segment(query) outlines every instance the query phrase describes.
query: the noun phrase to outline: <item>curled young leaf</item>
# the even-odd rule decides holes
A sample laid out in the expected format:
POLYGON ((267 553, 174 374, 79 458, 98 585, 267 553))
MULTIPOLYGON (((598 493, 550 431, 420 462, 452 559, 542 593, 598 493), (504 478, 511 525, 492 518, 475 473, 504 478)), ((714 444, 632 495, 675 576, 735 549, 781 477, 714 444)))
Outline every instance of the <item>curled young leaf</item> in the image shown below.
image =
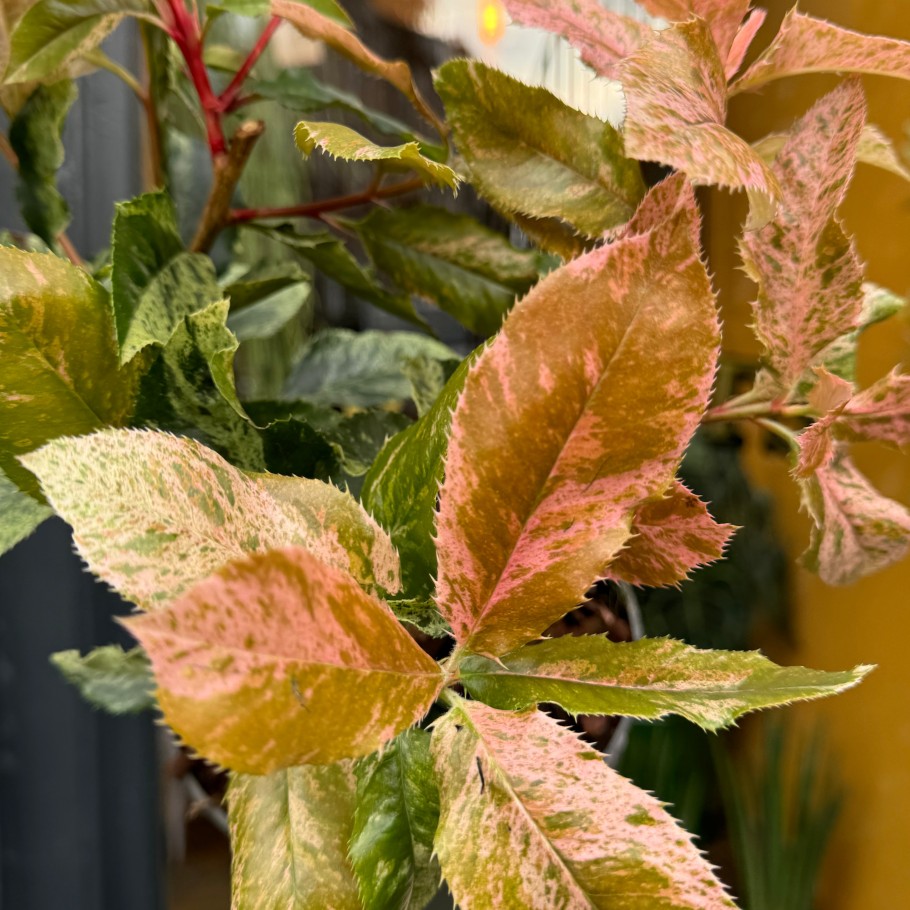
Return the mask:
POLYGON ((520 648, 496 661, 470 654, 459 664, 459 678, 471 696, 498 709, 523 710, 544 703, 559 705, 572 714, 621 715, 654 720, 670 714, 678 714, 709 731, 729 726, 745 713, 792 702, 830 696, 858 684, 869 669, 863 666, 847 672, 826 672, 797 667, 779 667, 757 652, 700 650, 672 639, 644 639, 627 643, 614 643, 604 636, 588 635, 554 638, 520 648))
POLYGON ((438 520, 438 603, 462 646, 495 657, 538 635, 581 601, 589 585, 604 573, 630 535, 634 513, 645 500, 662 494, 672 483, 681 455, 703 412, 714 377, 719 330, 712 289, 693 240, 694 207, 686 207, 658 229, 605 246, 549 273, 511 313, 498 336, 480 355, 467 378, 453 418, 438 520), (561 331, 551 331, 557 312, 561 331), (672 342, 685 335, 686 346, 672 342))
POLYGON ((158 702, 169 724, 191 746, 215 762, 238 771, 262 774, 299 764, 324 764, 369 754, 424 716, 443 684, 439 666, 422 651, 385 605, 361 589, 351 575, 323 563, 305 549, 297 547, 254 554, 231 562, 193 588, 166 609, 124 621, 146 649, 155 670, 158 702))
POLYGON ((659 32, 641 49, 622 63, 621 78, 627 103, 624 135, 627 154, 642 160, 656 161, 681 170, 696 184, 714 185, 748 192, 751 208, 747 229, 755 229, 767 223, 774 215, 779 189, 776 178, 767 165, 744 140, 726 128, 726 81, 722 63, 707 26, 701 19, 690 19, 659 32))
POLYGON ((551 910, 555 907, 591 910, 610 910, 621 907, 664 907, 676 910, 729 910, 735 906, 687 834, 655 798, 620 776, 572 732, 539 712, 501 712, 476 702, 460 702, 435 726, 432 749, 440 788, 441 816, 435 843, 443 874, 461 910, 501 907, 551 910))

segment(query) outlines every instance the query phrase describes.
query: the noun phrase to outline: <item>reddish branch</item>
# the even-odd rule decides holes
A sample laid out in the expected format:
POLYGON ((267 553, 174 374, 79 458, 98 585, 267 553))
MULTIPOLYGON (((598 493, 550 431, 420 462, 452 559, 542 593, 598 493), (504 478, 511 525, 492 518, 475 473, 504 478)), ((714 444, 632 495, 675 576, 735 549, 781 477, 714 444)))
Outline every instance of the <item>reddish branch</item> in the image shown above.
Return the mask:
POLYGON ((304 217, 309 218, 318 218, 327 213, 355 207, 377 201, 402 195, 421 188, 425 185, 420 178, 414 178, 383 187, 375 187, 359 192, 300 205, 280 208, 259 208, 237 209, 230 212, 229 223, 234 224, 258 220, 304 217))
POLYGON ((282 21, 278 16, 272 17, 255 45, 228 86, 220 96, 219 100, 222 112, 230 112, 236 107, 244 84, 252 69, 267 47, 272 37, 282 21))

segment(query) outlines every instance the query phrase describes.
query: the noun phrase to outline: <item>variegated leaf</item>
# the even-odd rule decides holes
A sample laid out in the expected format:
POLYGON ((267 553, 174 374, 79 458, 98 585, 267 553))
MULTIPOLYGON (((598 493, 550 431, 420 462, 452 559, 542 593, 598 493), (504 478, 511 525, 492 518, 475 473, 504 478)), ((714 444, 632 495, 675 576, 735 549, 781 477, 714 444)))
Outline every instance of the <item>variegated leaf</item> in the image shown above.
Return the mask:
POLYGON ((873 440, 890 444, 902 448, 910 445, 910 375, 895 370, 855 395, 845 406, 834 423, 835 430, 838 436, 854 441, 873 440))
POLYGON ((717 523, 708 512, 706 504, 678 481, 662 497, 640 505, 633 518, 632 535, 625 548, 608 567, 606 574, 607 578, 632 584, 656 587, 676 584, 686 579, 693 570, 722 558, 725 548, 736 529, 733 525, 717 523))
POLYGON ((151 657, 157 684, 157 699, 167 721, 186 743, 219 765, 258 775, 299 764, 324 764, 371 753, 425 715, 444 682, 438 665, 421 650, 386 605, 361 589, 349 574, 325 564, 300 546, 258 553, 230 562, 165 609, 124 621, 151 657))
POLYGON ((747 192, 751 207, 747 229, 754 229, 767 223, 773 216, 779 191, 776 178, 767 165, 746 142, 726 128, 726 81, 723 66, 707 26, 701 19, 690 19, 657 33, 643 48, 624 61, 621 67, 621 77, 627 104, 624 132, 626 152, 635 158, 659 162, 681 170, 696 184, 714 185, 747 192))
POLYGON ((725 65, 725 74, 729 80, 736 74, 742 65, 748 50, 765 21, 767 14, 764 9, 754 9, 737 33, 732 43, 725 65))
POLYGON ((688 207, 655 231, 600 248, 550 274, 512 311, 494 342, 482 353, 469 374, 453 418, 437 527, 439 566, 437 601, 463 647, 495 656, 537 636, 580 601, 591 582, 602 575, 630 535, 633 515, 643 501, 662 494, 672 483, 680 457, 703 412, 714 375, 718 342, 717 316, 709 281, 692 239, 697 210, 688 207), (551 330, 556 311, 561 331, 551 330), (685 336, 686 346, 672 341, 685 336))
POLYGON ((688 835, 654 798, 619 775, 572 732, 539 712, 501 712, 476 702, 460 702, 435 726, 433 751, 440 788, 441 816, 435 844, 445 878, 461 910, 491 910, 520 907, 524 910, 613 910, 617 908, 673 908, 677 910, 720 910, 735 907, 688 835))
POLYGON ((644 192, 638 163, 625 157, 621 135, 607 123, 577 111, 543 88, 529 86, 478 61, 452 60, 440 67, 434 84, 443 101, 459 149, 469 169, 472 184, 492 204, 510 216, 513 212, 531 219, 559 219, 586 236, 596 237, 629 219, 644 192))
POLYGON ((93 572, 127 598, 147 610, 161 607, 232 559, 251 552, 297 544, 307 547, 324 562, 353 573, 362 583, 394 589, 397 579, 391 546, 384 534, 358 507, 350 497, 330 485, 294 478, 267 477, 262 481, 245 475, 198 442, 155 432, 107 431, 79 438, 59 439, 27 457, 53 507, 73 528, 76 547, 93 572))
POLYGON ((432 849, 439 818, 439 797, 430 750, 430 733, 421 729, 411 729, 399 735, 382 752, 361 761, 355 770, 358 778, 353 830, 350 841, 349 853, 359 884, 365 910, 422 910, 439 889, 441 873, 432 849))
POLYGON ((419 142, 414 141, 391 147, 377 145, 350 128, 336 123, 302 121, 295 127, 295 140, 298 147, 305 155, 310 155, 317 148, 334 158, 358 162, 369 162, 401 166, 418 171, 436 183, 448 186, 456 192, 461 178, 449 167, 432 160, 421 154, 419 142))
POLYGON ((643 639, 628 643, 614 643, 604 636, 588 635, 552 639, 520 648, 496 661, 470 654, 459 664, 459 678, 471 696, 498 709, 523 710, 546 702, 559 705, 572 714, 623 715, 652 720, 671 714, 678 714, 709 731, 732 725, 738 717, 751 711, 831 695, 856 685, 870 668, 861 666, 853 671, 829 673, 798 667, 779 667, 757 652, 700 650, 672 639, 643 639))
POLYGON ((814 371, 818 380, 808 393, 808 400, 810 404, 821 417, 798 435, 797 440, 799 449, 797 465, 793 473, 798 477, 808 477, 820 467, 829 464, 834 455, 833 425, 853 396, 853 384, 823 368, 816 367, 814 371))
POLYGON ((83 656, 76 650, 61 651, 51 655, 51 662, 68 682, 76 688, 87 702, 114 715, 138 713, 152 708, 155 704, 153 693, 155 684, 148 658, 140 647, 125 651, 115 644, 96 648, 83 656))
POLYGON ((355 877, 347 856, 347 847, 352 831, 356 784, 351 762, 341 762, 322 766, 309 765, 278 771, 266 776, 232 774, 227 796, 232 850, 232 910, 362 910, 355 877))
POLYGON ((652 29, 636 20, 609 10, 596 0, 505 0, 505 6, 511 18, 520 25, 541 29, 561 36, 579 51, 582 60, 599 74, 609 78, 617 78, 616 64, 638 49, 652 34, 652 29))
POLYGON ((402 60, 390 61, 382 58, 372 52, 349 30, 341 23, 296 0, 271 0, 272 14, 287 20, 305 37, 324 44, 367 73, 384 80, 404 95, 421 116, 443 134, 446 130, 431 107, 422 96, 413 79, 409 66, 402 60))
POLYGON ((32 534, 39 525, 54 513, 51 509, 20 490, 4 473, 0 470, 0 556, 32 534))
POLYGON ((803 556, 804 564, 833 586, 851 584, 863 576, 899 561, 910 551, 910 512, 902 505, 879 494, 847 457, 836 453, 832 463, 818 468, 814 475, 800 482, 803 504, 814 524, 810 546, 803 556))
POLYGON ((826 21, 801 13, 794 7, 786 16, 777 35, 765 51, 731 87, 731 94, 753 89, 782 77, 815 72, 844 72, 877 74, 910 80, 910 43, 894 39, 866 35, 836 26, 826 21))
POLYGON ((775 220, 760 231, 745 235, 740 245, 746 272, 760 287, 753 306, 755 331, 766 350, 766 356, 783 389, 788 391, 829 344, 858 327, 863 304, 862 269, 853 245, 835 216, 855 167, 856 151, 865 120, 865 102, 859 82, 851 79, 823 98, 796 124, 787 143, 774 160, 774 168, 782 188, 781 208, 775 220))
POLYGON ((59 436, 87 434, 102 427, 126 423, 133 413, 138 375, 135 369, 120 369, 108 293, 84 271, 55 256, 22 252, 11 248, 0 248, 0 339, 4 348, 0 364, 0 469, 24 491, 37 495, 37 481, 15 458, 59 436))
MULTIPOLYGON (((867 123, 863 129, 857 146, 856 157, 857 162, 874 166, 910 181, 910 171, 898 155, 893 143, 878 127, 867 123)), ((775 133, 767 136, 752 146, 770 165, 785 146, 790 135, 783 133, 775 133)))

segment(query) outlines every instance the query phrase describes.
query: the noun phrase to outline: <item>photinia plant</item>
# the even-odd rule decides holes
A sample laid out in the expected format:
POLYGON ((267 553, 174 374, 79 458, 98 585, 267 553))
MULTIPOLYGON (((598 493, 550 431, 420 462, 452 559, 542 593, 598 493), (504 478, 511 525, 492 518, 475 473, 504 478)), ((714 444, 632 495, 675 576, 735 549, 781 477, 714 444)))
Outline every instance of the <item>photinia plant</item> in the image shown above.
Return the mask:
POLYGON ((616 643, 601 635, 549 638, 545 633, 597 584, 673 585, 721 555, 733 532, 676 478, 684 451, 701 423, 752 420, 784 439, 815 531, 805 561, 831 583, 846 583, 907 553, 910 512, 876 492, 849 459, 851 441, 908 442, 910 383, 899 371, 860 391, 853 369, 860 332, 904 306, 893 294, 864 282, 863 267, 837 215, 858 160, 910 178, 884 134, 868 123, 861 83, 851 76, 784 133, 751 146, 724 125, 728 97, 786 76, 822 70, 910 77, 910 44, 848 32, 794 11, 757 61, 738 74, 765 15, 746 0, 641 0, 656 27, 611 12, 592 0, 505 0, 514 21, 562 34, 596 73, 621 82, 627 107, 621 130, 478 61, 450 60, 435 75, 445 117, 418 90, 406 63, 381 59, 363 45, 335 0, 224 0, 204 6, 179 0, 25 0, 0 13, 1 100, 13 117, 5 154, 18 171, 22 213, 35 237, 9 236, 0 253, 0 544, 9 549, 54 511, 68 522, 89 569, 142 611, 125 622, 141 648, 55 655, 55 663, 93 700, 121 712, 154 704, 186 745, 232 772, 229 797, 235 908, 423 908, 444 879, 460 908, 715 908, 735 906, 711 868, 662 804, 612 770, 599 753, 539 707, 556 704, 572 715, 681 716, 714 731, 749 711, 832 694, 858 683, 869 667, 836 673, 776 666, 758 653, 703 651, 665 638, 616 643), (76 92, 69 76, 99 65, 126 79, 148 112, 155 189, 117 207, 110 254, 86 265, 65 234, 69 211, 55 184, 62 123, 76 92), (249 400, 234 385, 237 348, 272 338, 299 315, 310 292, 310 268, 424 330, 420 297, 488 340, 464 360, 428 334, 322 331, 302 344, 273 398, 249 400), (739 243, 744 267, 757 286, 753 321, 765 355, 750 392, 717 401, 721 327, 700 241, 699 183, 746 191, 751 211, 739 243), (236 113, 269 100, 309 113, 339 107, 358 116, 374 140, 345 124, 304 119, 293 133, 298 149, 370 168, 364 190, 319 201, 264 208, 237 187, 265 127, 236 113), (435 138, 373 110, 304 70, 271 78, 256 67, 282 19, 398 90, 435 138), (427 204, 392 208, 391 201, 429 185, 455 191, 464 180, 537 245, 520 249, 469 216, 427 204), (188 204, 174 189, 172 138, 185 132, 204 141, 212 161, 211 190, 190 234, 180 228, 188 204), (125 15, 141 20, 150 77, 147 86, 105 57, 98 45, 125 15), (221 17, 270 15, 254 48, 225 74, 210 44, 221 17), (236 241, 230 266, 209 254, 222 234, 236 241), (250 240, 285 251, 285 260, 256 261, 250 240), (648 189, 639 162, 664 164, 667 176, 648 189), (419 419, 401 412, 410 397, 419 419))

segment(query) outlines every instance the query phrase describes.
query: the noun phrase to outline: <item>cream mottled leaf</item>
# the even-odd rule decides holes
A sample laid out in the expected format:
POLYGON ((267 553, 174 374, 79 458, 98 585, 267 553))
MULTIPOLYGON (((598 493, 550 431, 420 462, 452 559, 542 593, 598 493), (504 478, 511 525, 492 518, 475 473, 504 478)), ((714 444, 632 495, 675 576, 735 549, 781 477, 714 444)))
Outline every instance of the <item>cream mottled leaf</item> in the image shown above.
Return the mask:
POLYGON ((459 150, 467 165, 472 184, 493 205, 508 214, 513 213, 535 219, 560 219, 584 235, 595 237, 629 219, 644 192, 638 164, 624 155, 622 138, 611 125, 573 109, 545 89, 527 85, 478 61, 452 60, 440 67, 435 86, 443 101, 459 150))
POLYGON ((430 749, 430 733, 421 729, 411 729, 399 735, 380 753, 359 762, 356 771, 358 780, 353 830, 350 842, 349 854, 358 879, 365 910, 422 910, 440 888, 440 867, 433 853, 433 841, 439 819, 439 798, 430 749))
POLYGON ((903 505, 885 497, 876 490, 843 453, 837 453, 830 464, 818 468, 812 476, 800 481, 803 504, 814 524, 810 546, 802 558, 805 565, 831 585, 851 584, 863 576, 899 561, 910 551, 910 512, 903 505))
POLYGON ((83 698, 91 704, 115 715, 136 713, 153 708, 155 702, 153 694, 155 684, 148 659, 140 647, 125 651, 115 644, 96 648, 84 655, 75 650, 60 651, 50 656, 51 662, 69 683, 78 689, 83 698))
POLYGON ((82 56, 97 47, 127 14, 152 19, 154 10, 151 0, 85 0, 75 3, 70 0, 39 0, 19 21, 10 37, 10 52, 6 82, 20 82, 44 78, 53 75, 75 57, 82 56))
POLYGON ((651 14, 671 20, 685 20, 694 15, 700 17, 708 23, 721 60, 726 62, 732 46, 750 6, 751 0, 639 0, 640 4, 651 14))
POLYGON ((910 445, 910 375, 894 370, 889 374, 858 393, 844 406, 834 424, 836 435, 853 441, 875 440, 903 448, 910 445))
POLYGON ((760 286, 754 306, 754 329, 765 348, 767 361, 777 376, 782 388, 788 391, 829 344, 858 327, 863 306, 862 271, 855 249, 835 216, 855 167, 856 151, 865 120, 865 103, 861 86, 856 80, 850 80, 819 101, 794 127, 789 140, 773 162, 782 190, 781 207, 775 220, 761 230, 744 236, 740 246, 747 274, 760 286))
POLYGON ((0 555, 11 549, 21 541, 30 536, 39 525, 54 513, 51 509, 20 490, 4 473, 0 470, 0 555))
POLYGON ((625 548, 608 567, 606 574, 608 578, 636 585, 655 586, 673 585, 685 580, 694 569, 722 558, 725 548, 736 529, 733 525, 717 523, 709 514, 706 504, 678 481, 662 497, 645 503, 634 514, 632 526, 633 535, 625 548))
POLYGON ((360 588, 352 576, 321 561, 300 546, 257 553, 228 563, 163 610, 124 621, 149 654, 156 675, 158 703, 168 723, 187 744, 218 764, 243 772, 263 774, 300 764, 324 764, 369 754, 424 717, 443 684, 439 666, 422 651, 385 605, 360 588))
POLYGON ((754 89, 778 78, 814 72, 843 72, 877 74, 910 80, 910 42, 863 34, 836 26, 829 22, 801 13, 795 7, 786 15, 778 33, 765 51, 731 87, 731 93, 754 89))
POLYGON ((278 771, 266 776, 232 774, 227 796, 232 852, 232 910, 362 910, 356 882, 347 854, 347 846, 352 830, 356 785, 352 762, 341 762, 324 766, 309 765, 278 771))
MULTIPOLYGON (((863 128, 857 147, 856 154, 857 162, 874 166, 910 181, 910 171, 899 156, 892 141, 878 127, 867 123, 863 128)), ((752 145, 757 151, 770 165, 785 146, 789 137, 788 133, 775 133, 767 136, 752 145)))
POLYGON ((297 544, 305 546, 327 563, 354 573, 363 584, 394 584, 389 542, 365 514, 358 518, 359 506, 338 503, 345 494, 322 482, 270 477, 262 482, 235 469, 214 452, 195 441, 147 431, 106 431, 88 436, 57 440, 26 458, 54 509, 73 527, 76 547, 93 571, 125 597, 147 610, 161 607, 230 560, 251 552, 297 544))
POLYGON ((22 252, 11 248, 0 248, 0 335, 4 352, 0 362, 0 467, 24 492, 37 493, 37 481, 15 458, 59 436, 86 434, 105 426, 125 423, 133 413, 137 376, 135 370, 119 368, 108 293, 84 271, 55 256, 22 252))
POLYGON ((503 235, 484 226, 470 216, 450 212, 442 208, 421 205, 405 209, 390 210, 377 207, 363 220, 356 224, 357 233, 375 265, 391 276, 396 285, 433 302, 474 333, 483 336, 494 335, 517 296, 526 292, 539 278, 535 252, 514 248, 503 235))
POLYGON ((424 156, 421 152, 419 143, 414 141, 390 147, 377 145, 350 128, 337 123, 301 121, 295 128, 295 140, 298 147, 305 155, 310 155, 316 148, 334 158, 350 161, 381 163, 385 165, 398 166, 418 171, 435 182, 457 190, 460 180, 459 176, 449 167, 424 156))
POLYGON ((272 14, 287 20, 305 37, 323 43, 367 73, 386 81, 403 94, 423 118, 441 132, 445 129, 431 107, 422 96, 414 81, 409 66, 402 60, 389 61, 373 53, 349 30, 341 23, 296 0, 271 0, 272 14))
POLYGON ((596 0, 505 0, 505 6, 511 18, 519 24, 560 35, 579 51, 582 60, 599 74, 611 78, 616 78, 616 64, 639 48, 650 36, 652 31, 648 26, 636 20, 609 10, 596 0))
POLYGON ((750 711, 831 695, 857 684, 869 669, 830 673, 798 667, 779 667, 757 652, 700 650, 672 639, 643 639, 628 643, 614 643, 604 636, 588 635, 552 639, 520 648, 496 661, 470 654, 459 665, 459 678, 471 696, 498 709, 522 710, 544 703, 558 704, 572 714, 623 715, 652 720, 675 713, 710 731, 731 725, 738 717, 750 711))
POLYGON ((460 909, 523 908, 527 910, 613 910, 620 907, 671 910, 720 910, 735 907, 710 867, 684 831, 655 798, 622 777, 605 763, 602 756, 552 719, 536 711, 521 713, 499 711, 476 702, 461 702, 434 728, 433 751, 440 788, 441 816, 435 844, 445 878, 460 909))
POLYGON ((755 228, 767 223, 773 215, 779 190, 776 178, 767 165, 746 142, 726 128, 726 82, 722 63, 707 26, 701 19, 691 19, 659 32, 640 50, 624 61, 621 67, 621 79, 627 104, 624 132, 626 152, 635 158, 659 162, 681 170, 696 184, 714 185, 748 192, 751 208, 748 228, 755 228))
POLYGON ((714 376, 719 332, 715 304, 706 272, 692 241, 696 209, 686 208, 655 231, 615 242, 575 260, 544 278, 508 316, 501 331, 471 369, 454 415, 437 525, 439 566, 437 601, 461 644, 480 653, 499 655, 538 635, 580 601, 592 581, 603 575, 630 535, 634 513, 645 500, 662 494, 672 483, 681 455, 703 412, 714 376), (552 329, 558 311, 559 333, 552 329), (672 341, 685 336, 685 346, 672 341))

